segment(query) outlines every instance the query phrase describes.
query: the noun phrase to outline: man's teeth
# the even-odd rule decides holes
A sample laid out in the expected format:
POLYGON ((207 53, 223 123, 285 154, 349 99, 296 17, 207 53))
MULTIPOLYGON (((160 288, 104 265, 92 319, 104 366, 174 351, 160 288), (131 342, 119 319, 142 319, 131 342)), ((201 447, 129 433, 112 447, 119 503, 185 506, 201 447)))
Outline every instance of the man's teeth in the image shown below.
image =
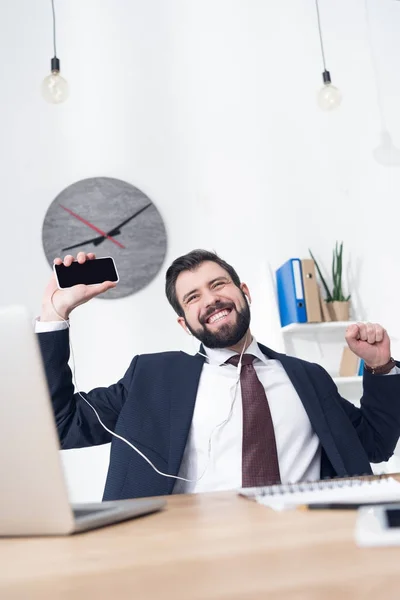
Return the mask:
POLYGON ((213 315, 208 319, 208 323, 213 323, 224 317, 228 315, 230 311, 226 310, 223 310, 213 315))

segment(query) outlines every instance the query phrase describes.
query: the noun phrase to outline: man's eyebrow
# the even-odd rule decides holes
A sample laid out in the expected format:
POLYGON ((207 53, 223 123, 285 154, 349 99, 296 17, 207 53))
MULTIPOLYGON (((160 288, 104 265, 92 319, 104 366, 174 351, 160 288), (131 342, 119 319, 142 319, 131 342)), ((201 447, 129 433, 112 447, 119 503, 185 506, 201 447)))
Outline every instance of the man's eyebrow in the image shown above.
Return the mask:
MULTIPOLYGON (((225 276, 220 276, 216 278, 215 278, 209 282, 208 283, 209 287, 210 286, 214 283, 220 280, 223 280, 228 281, 228 278, 225 276)), ((194 292, 195 294, 198 290, 198 289, 194 289, 189 292, 185 294, 182 300, 183 304, 194 292)))
POLYGON ((220 280, 223 280, 228 281, 228 278, 225 276, 221 276, 217 277, 212 280, 207 284, 210 285, 211 285, 216 282, 220 280))
POLYGON ((198 289, 195 289, 191 291, 184 295, 184 296, 182 300, 182 302, 185 302, 189 296, 198 291, 198 289))

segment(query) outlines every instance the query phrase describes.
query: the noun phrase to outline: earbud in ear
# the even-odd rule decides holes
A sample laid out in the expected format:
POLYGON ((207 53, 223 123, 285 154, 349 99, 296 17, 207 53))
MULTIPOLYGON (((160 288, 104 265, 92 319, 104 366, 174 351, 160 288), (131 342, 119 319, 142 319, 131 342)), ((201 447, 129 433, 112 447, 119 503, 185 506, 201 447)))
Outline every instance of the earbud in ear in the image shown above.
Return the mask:
POLYGON ((188 335, 192 336, 192 334, 188 328, 186 328, 186 330, 188 334, 188 335))
POLYGON ((245 295, 246 300, 249 306, 250 304, 251 306, 251 302, 247 295, 245 295))

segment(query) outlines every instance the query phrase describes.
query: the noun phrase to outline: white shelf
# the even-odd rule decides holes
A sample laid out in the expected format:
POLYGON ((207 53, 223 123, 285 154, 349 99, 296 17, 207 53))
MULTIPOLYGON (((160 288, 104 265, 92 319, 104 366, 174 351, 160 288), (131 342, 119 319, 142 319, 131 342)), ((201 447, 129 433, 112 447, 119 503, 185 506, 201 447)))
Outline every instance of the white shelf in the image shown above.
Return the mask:
POLYGON ((318 333, 324 333, 338 331, 345 329, 350 325, 355 324, 357 321, 331 321, 333 322, 310 323, 292 323, 281 328, 283 334, 289 334, 314 335, 318 333))
POLYGON ((349 377, 333 377, 333 381, 334 381, 336 385, 358 384, 361 384, 362 380, 362 376, 351 376, 349 377))

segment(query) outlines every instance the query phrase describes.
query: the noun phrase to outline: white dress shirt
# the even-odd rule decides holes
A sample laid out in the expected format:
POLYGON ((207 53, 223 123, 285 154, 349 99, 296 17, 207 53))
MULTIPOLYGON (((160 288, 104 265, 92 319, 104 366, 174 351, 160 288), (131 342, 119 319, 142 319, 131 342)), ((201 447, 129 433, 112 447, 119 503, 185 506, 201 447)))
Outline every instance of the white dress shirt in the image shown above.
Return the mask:
MULTIPOLYGON (((177 481, 174 488, 174 493, 191 493, 241 488, 242 478, 242 400, 237 368, 225 362, 236 353, 227 349, 205 349, 210 360, 203 365, 191 427, 179 473, 180 477, 196 481, 177 481)), ((319 479, 321 450, 319 440, 312 427, 302 403, 286 372, 279 361, 268 359, 261 351, 254 339, 245 353, 256 357, 253 364, 257 375, 263 386, 267 396, 274 428, 282 483, 319 479)))
MULTIPOLYGON (((205 361, 200 378, 192 422, 178 476, 192 481, 177 480, 174 489, 174 493, 191 493, 241 488, 242 478, 242 403, 240 381, 237 368, 225 362, 236 353, 227 349, 206 349, 207 361, 205 361)), ((318 480, 320 475, 321 450, 319 440, 312 427, 302 403, 282 364, 276 360, 268 359, 261 351, 254 337, 252 342, 245 353, 255 355, 254 365, 255 371, 265 390, 274 427, 281 478, 282 483, 318 480)), ((36 333, 42 333, 65 329, 68 323, 62 321, 41 323, 38 319, 35 326, 36 333)), ((389 374, 400 374, 399 368, 395 366, 389 374)))

